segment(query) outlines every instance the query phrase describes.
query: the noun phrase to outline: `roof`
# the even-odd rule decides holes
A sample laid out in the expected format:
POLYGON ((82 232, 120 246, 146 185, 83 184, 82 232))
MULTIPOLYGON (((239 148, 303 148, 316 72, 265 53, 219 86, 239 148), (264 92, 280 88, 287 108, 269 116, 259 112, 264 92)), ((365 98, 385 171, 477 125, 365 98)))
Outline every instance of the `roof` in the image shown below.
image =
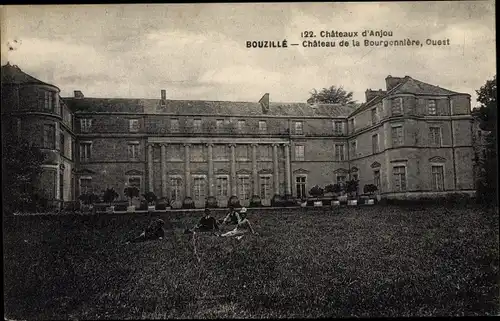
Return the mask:
POLYGON ((189 115, 215 115, 262 116, 272 115, 273 116, 292 116, 346 117, 359 106, 354 104, 350 105, 330 104, 319 104, 312 106, 306 103, 283 103, 271 102, 267 113, 263 114, 262 105, 256 102, 215 101, 193 100, 165 100, 163 106, 160 99, 136 99, 114 98, 78 98, 71 97, 63 99, 70 108, 75 112, 96 113, 94 112, 105 113, 122 112, 144 114, 166 114, 189 115))
POLYGON ((25 73, 16 65, 11 65, 8 63, 1 67, 1 80, 2 84, 35 84, 51 86, 55 88, 59 89, 57 86, 50 84, 44 82, 25 73))
POLYGON ((375 97, 363 104, 350 115, 349 116, 355 115, 365 110, 366 110, 382 101, 386 97, 392 95, 403 93, 408 93, 420 95, 447 95, 462 94, 444 88, 426 83, 412 78, 408 76, 403 77, 405 78, 398 78, 402 80, 395 86, 391 90, 387 91, 384 95, 380 95, 375 97))

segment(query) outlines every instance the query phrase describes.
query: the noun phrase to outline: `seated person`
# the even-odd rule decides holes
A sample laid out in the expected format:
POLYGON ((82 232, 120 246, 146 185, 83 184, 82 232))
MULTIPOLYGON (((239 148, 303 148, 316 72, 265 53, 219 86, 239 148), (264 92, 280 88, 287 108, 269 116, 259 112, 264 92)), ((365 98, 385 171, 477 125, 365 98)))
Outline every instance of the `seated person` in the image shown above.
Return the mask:
POLYGON ((127 243, 131 242, 134 243, 150 240, 162 239, 164 237, 165 233, 163 228, 164 224, 164 221, 160 219, 155 219, 157 220, 152 221, 148 226, 138 237, 128 240, 127 243))
POLYGON ((241 239, 242 235, 247 233, 250 232, 253 234, 258 235, 253 229, 251 224, 250 222, 246 217, 246 211, 247 211, 245 207, 243 207, 238 215, 237 211, 236 213, 238 220, 238 222, 236 228, 230 231, 220 235, 220 236, 225 237, 237 236, 238 239, 241 239))
POLYGON ((200 220, 198 224, 192 229, 191 230, 187 229, 185 230, 185 234, 188 234, 194 232, 214 232, 219 231, 219 227, 216 220, 210 215, 210 211, 207 207, 205 210, 205 214, 200 220))
MULTIPOLYGON (((237 224, 241 221, 241 217, 239 213, 235 210, 235 208, 231 206, 229 212, 224 219, 220 221, 222 225, 223 224, 237 224)), ((247 209, 243 208, 242 208, 242 211, 245 209, 245 213, 247 209)))

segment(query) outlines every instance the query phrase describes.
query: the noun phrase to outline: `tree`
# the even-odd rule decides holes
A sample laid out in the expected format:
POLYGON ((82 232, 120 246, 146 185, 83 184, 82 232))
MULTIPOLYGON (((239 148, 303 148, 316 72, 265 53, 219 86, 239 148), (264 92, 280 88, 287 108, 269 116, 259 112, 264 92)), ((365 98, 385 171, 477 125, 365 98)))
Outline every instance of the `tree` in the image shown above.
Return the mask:
POLYGON ((155 204, 157 201, 157 197, 154 192, 150 191, 144 194, 143 195, 143 196, 148 203, 148 205, 155 205, 155 204))
POLYGON ((309 193, 312 197, 320 197, 324 195, 324 191, 323 188, 322 188, 317 185, 313 187, 312 187, 309 193))
POLYGON ((378 187, 374 184, 366 184, 365 186, 364 184, 363 192, 366 194, 373 195, 378 189, 378 187))
POLYGON ((352 196, 353 193, 357 193, 355 194, 357 195, 359 185, 359 181, 354 179, 352 179, 346 182, 346 192, 350 194, 352 196))
POLYGON ((111 203, 112 204, 119 196, 117 192, 112 188, 109 188, 105 190, 103 196, 103 201, 107 203, 111 203))
POLYGON ((354 92, 348 92, 344 90, 342 86, 338 87, 332 86, 328 88, 324 88, 318 92, 315 88, 310 92, 311 96, 307 101, 309 103, 317 103, 338 104, 347 104, 356 102, 352 98, 354 92))
POLYGON ((4 209, 6 213, 11 213, 15 211, 23 210, 35 202, 36 187, 42 171, 42 165, 45 159, 44 154, 37 147, 20 137, 8 134, 3 136, 2 143, 2 192, 4 209))
POLYGON ((497 114, 497 93, 496 74, 492 80, 486 81, 485 85, 478 90, 476 92, 478 96, 477 100, 480 104, 479 112, 480 128, 489 132, 486 137, 486 158, 481 163, 481 172, 479 176, 478 196, 481 198, 481 201, 498 203, 497 192, 498 187, 497 172, 497 114))
POLYGON ((138 188, 134 186, 129 186, 125 188, 124 191, 125 196, 129 199, 129 206, 132 206, 132 199, 135 197, 139 197, 140 192, 138 188))

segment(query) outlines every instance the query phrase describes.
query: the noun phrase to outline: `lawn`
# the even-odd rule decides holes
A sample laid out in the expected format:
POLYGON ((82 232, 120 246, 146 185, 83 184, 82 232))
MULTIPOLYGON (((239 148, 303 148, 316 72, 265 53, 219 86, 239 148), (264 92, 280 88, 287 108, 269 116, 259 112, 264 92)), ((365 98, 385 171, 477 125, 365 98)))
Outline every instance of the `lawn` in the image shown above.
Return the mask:
POLYGON ((194 254, 192 236, 183 234, 183 229, 197 221, 200 213, 189 212, 152 215, 166 220, 166 236, 163 240, 134 244, 124 244, 124 238, 140 233, 150 219, 147 215, 49 216, 17 217, 4 221, 4 316, 10 319, 95 319, 238 318, 428 316, 498 315, 499 308, 498 213, 473 207, 454 207, 432 206, 417 208, 391 206, 384 207, 374 206, 361 208, 323 209, 289 209, 248 213, 249 217, 260 236, 245 236, 242 240, 218 238, 210 235, 197 235, 196 242, 199 262, 194 254))

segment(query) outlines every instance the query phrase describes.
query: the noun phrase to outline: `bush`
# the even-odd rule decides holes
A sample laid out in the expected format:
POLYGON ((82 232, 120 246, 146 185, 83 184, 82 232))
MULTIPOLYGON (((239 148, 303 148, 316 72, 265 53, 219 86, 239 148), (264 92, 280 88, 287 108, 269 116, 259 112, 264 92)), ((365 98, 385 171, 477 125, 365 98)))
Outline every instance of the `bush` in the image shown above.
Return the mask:
POLYGON ((287 197, 283 197, 277 194, 275 194, 272 199, 271 202, 271 206, 276 207, 287 207, 296 206, 296 200, 292 197, 291 196, 287 197))
POLYGON ((363 193, 373 195, 378 189, 378 187, 374 184, 366 184, 363 189, 363 193))
POLYGON ((149 205, 152 205, 156 203, 158 199, 154 192, 150 191, 142 195, 149 205))
POLYGON ((86 205, 90 205, 95 203, 100 200, 99 196, 93 193, 87 193, 79 196, 79 200, 80 200, 86 205))
POLYGON ((323 188, 322 188, 317 185, 313 186, 309 192, 309 194, 313 197, 320 197, 324 195, 324 191, 323 188))
POLYGON ((117 192, 112 188, 109 188, 105 190, 103 194, 103 201, 107 203, 111 203, 115 201, 119 196, 117 192))
POLYGON ((138 188, 134 186, 129 186, 124 189, 124 193, 127 198, 128 198, 130 203, 134 197, 139 197, 140 192, 138 188))
POLYGON ((229 198, 227 207, 240 208, 241 206, 239 201, 237 197, 237 196, 234 196, 234 195, 229 198))
POLYGON ((260 197, 257 195, 253 195, 250 202, 249 207, 262 207, 262 203, 260 197))
POLYGON ((445 198, 445 202, 448 204, 452 205, 456 204, 457 205, 465 205, 470 203, 471 199, 469 195, 465 193, 453 193, 451 194, 447 194, 445 198))
POLYGON ((207 208, 217 208, 218 206, 216 197, 212 196, 210 196, 206 199, 205 206, 207 208))
POLYGON ((182 207, 184 209, 194 209, 195 207, 195 205, 193 199, 190 197, 186 197, 183 202, 182 207))

